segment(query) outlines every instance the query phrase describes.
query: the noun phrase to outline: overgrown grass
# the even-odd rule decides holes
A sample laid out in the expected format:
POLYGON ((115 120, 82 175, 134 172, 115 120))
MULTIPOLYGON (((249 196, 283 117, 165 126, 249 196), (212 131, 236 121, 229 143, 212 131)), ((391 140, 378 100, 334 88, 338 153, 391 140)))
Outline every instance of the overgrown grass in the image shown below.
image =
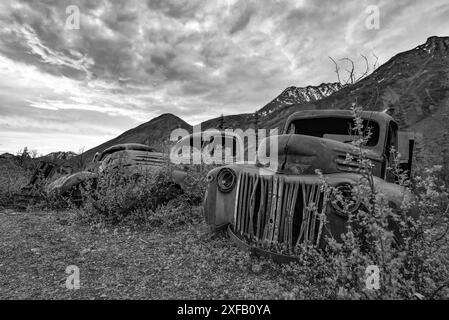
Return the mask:
POLYGON ((205 187, 203 183, 205 173, 192 170, 189 174, 190 183, 183 189, 173 182, 171 168, 170 166, 155 169, 139 170, 131 174, 126 172, 127 168, 119 167, 104 171, 100 173, 97 180, 86 185, 82 190, 82 205, 78 210, 80 217, 87 222, 117 224, 124 224, 138 226, 146 226, 157 227, 162 225, 171 226, 178 226, 199 220, 200 210, 196 207, 202 200, 205 187))
POLYGON ((0 208, 3 207, 5 208, 14 206, 14 194, 19 193, 21 188, 27 184, 29 177, 29 173, 26 169, 21 166, 17 165, 14 161, 8 160, 0 160, 0 208))

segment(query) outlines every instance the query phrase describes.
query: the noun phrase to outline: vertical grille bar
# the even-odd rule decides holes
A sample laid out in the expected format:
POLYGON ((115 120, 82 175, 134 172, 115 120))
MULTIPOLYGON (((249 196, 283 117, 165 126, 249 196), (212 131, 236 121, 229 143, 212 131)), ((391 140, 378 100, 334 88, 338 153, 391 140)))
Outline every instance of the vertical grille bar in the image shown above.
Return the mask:
POLYGON ((248 174, 245 173, 243 176, 243 185, 244 187, 242 191, 242 196, 241 213, 239 221, 239 225, 238 230, 242 232, 243 235, 244 229, 244 221, 246 217, 246 206, 247 208, 246 196, 248 192, 248 174))
POLYGON ((299 183, 295 183, 293 189, 293 193, 292 195, 290 207, 288 215, 288 244, 289 248, 291 248, 293 244, 293 217, 295 210, 297 199, 298 193, 300 188, 300 184, 299 183))
POLYGON ((237 187, 236 192, 236 197, 234 211, 233 226, 234 224, 235 231, 237 231, 238 226, 238 222, 240 211, 241 196, 240 195, 242 188, 241 183, 242 185, 242 174, 240 173, 238 177, 237 187))
POLYGON ((264 218, 263 241, 265 243, 266 243, 268 236, 268 232, 269 220, 271 215, 271 211, 273 194, 274 185, 273 180, 274 180, 270 175, 270 177, 267 184, 267 192, 266 197, 267 201, 264 218))
POLYGON ((260 180, 259 176, 258 176, 254 178, 254 184, 253 189, 250 200, 250 205, 249 224, 249 230, 248 232, 251 239, 255 238, 254 237, 254 227, 253 225, 255 209, 256 203, 255 205, 256 197, 256 193, 258 189, 259 180, 260 180))
POLYGON ((260 239, 263 231, 264 223, 263 225, 265 212, 266 197, 265 197, 267 185, 267 180, 263 179, 260 179, 261 189, 261 193, 260 197, 261 201, 259 209, 257 216, 256 237, 256 239, 260 239))
POLYGON ((286 225, 287 218, 289 205, 290 205, 290 195, 292 187, 293 186, 289 183, 285 183, 284 188, 281 216, 279 230, 279 238, 281 242, 285 243, 286 225))
POLYGON ((271 199, 272 199, 268 222, 267 227, 267 233, 266 238, 270 244, 273 240, 274 235, 274 231, 276 216, 276 214, 278 195, 279 179, 276 175, 273 179, 273 189, 271 199))
POLYGON ((318 235, 316 241, 315 246, 318 246, 320 242, 321 238, 322 231, 323 225, 324 227, 325 219, 324 214, 327 207, 328 195, 328 194, 324 192, 323 202, 322 205, 322 209, 320 213, 319 214, 319 226, 318 235))
POLYGON ((274 242, 278 242, 279 231, 281 222, 283 205, 284 191, 284 180, 279 178, 278 183, 278 190, 277 194, 276 199, 277 204, 275 209, 276 215, 274 222, 274 229, 273 240, 274 242))
POLYGON ((249 233, 250 223, 250 219, 252 215, 251 210, 252 205, 251 204, 251 198, 253 193, 255 177, 250 175, 248 181, 249 181, 248 186, 247 198, 246 203, 246 212, 243 232, 244 230, 245 235, 249 236, 250 232, 249 233))
POLYGON ((237 191, 238 199, 236 199, 236 205, 235 212, 236 212, 234 220, 235 228, 236 231, 240 231, 240 221, 243 214, 242 215, 243 201, 243 190, 245 189, 245 185, 244 181, 245 177, 245 174, 241 173, 239 176, 239 186, 237 191))

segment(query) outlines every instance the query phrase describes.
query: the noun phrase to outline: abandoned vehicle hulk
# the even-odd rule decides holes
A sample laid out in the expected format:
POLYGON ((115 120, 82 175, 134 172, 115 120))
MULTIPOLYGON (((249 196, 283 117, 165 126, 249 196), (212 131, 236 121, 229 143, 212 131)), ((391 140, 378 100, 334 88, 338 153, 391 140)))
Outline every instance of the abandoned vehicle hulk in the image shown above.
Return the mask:
MULTIPOLYGON (((352 187, 360 181, 359 164, 356 160, 361 151, 350 142, 357 138, 354 129, 354 116, 351 110, 312 110, 294 113, 287 119, 283 134, 268 138, 260 143, 256 163, 233 163, 213 169, 208 174, 208 182, 204 202, 204 211, 206 222, 215 230, 226 228, 232 240, 242 247, 253 250, 257 254, 270 256, 276 258, 289 257, 275 252, 269 248, 288 248, 287 252, 293 252, 296 247, 306 243, 322 248, 326 245, 325 236, 331 236, 338 240, 346 230, 348 218, 347 212, 338 201, 331 201, 332 194, 321 188, 323 180, 315 173, 317 169, 321 172, 329 185, 338 190, 346 197, 353 197, 352 187), (270 164, 271 169, 264 169, 259 159, 271 147, 270 161, 277 161, 276 165, 270 164), (323 220, 318 218, 319 214, 325 214, 326 227, 322 226, 323 220), (347 153, 354 157, 352 161, 348 161, 347 153), (277 140, 276 145, 270 142, 273 138, 277 140)), ((401 160, 401 167, 410 174, 414 140, 407 134, 399 133, 397 124, 391 116, 384 112, 363 111, 359 114, 363 121, 363 129, 371 132, 363 148, 366 158, 371 161, 374 180, 374 187, 386 197, 390 206, 399 209, 403 197, 408 195, 406 189, 396 184, 395 178, 388 170, 394 159, 392 147, 404 156, 401 160)), ((362 204, 355 200, 348 210, 355 213, 362 204)))
MULTIPOLYGON (((80 187, 89 181, 94 184, 98 177, 98 174, 104 171, 121 167, 123 170, 122 174, 133 175, 138 175, 148 171, 162 167, 165 163, 162 153, 156 151, 152 148, 143 144, 131 143, 125 143, 112 146, 99 153, 94 156, 93 163, 95 166, 93 170, 89 171, 80 171, 69 175, 65 175, 48 184, 45 189, 49 193, 55 193, 61 195, 67 195, 74 192, 78 199, 80 196, 80 187)), ((47 175, 43 178, 48 178, 47 175)))

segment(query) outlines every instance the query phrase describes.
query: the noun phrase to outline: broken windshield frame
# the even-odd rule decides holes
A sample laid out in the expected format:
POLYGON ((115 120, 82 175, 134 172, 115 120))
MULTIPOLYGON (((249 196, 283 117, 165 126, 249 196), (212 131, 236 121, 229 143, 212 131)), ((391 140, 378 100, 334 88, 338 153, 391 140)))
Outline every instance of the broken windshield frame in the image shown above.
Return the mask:
MULTIPOLYGON (((327 117, 323 118, 312 118, 296 119, 289 124, 287 132, 289 134, 298 134, 334 140, 345 143, 350 143, 359 138, 355 131, 353 118, 341 117, 327 117)), ((372 120, 364 119, 363 122, 363 131, 365 136, 371 131, 371 135, 364 146, 367 147, 375 147, 379 143, 380 127, 378 123, 372 120)))

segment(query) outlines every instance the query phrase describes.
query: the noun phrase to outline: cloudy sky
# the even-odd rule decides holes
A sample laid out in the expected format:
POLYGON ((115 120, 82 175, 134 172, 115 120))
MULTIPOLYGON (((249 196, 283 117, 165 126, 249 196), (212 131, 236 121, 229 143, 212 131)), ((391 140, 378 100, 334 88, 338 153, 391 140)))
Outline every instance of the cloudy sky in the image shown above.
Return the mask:
POLYGON ((382 64, 397 53, 417 46, 433 35, 449 35, 449 3, 445 0, 334 1, 290 0, 283 1, 191 0, 138 0, 134 1, 92 0, 79 1, 71 0, 14 1, 2 0, 0 4, 0 152, 15 152, 25 146, 43 153, 58 150, 88 149, 156 116, 167 112, 175 114, 192 124, 223 114, 250 112, 262 107, 288 86, 304 86, 336 81, 332 63, 328 57, 350 57, 362 64, 360 54, 376 54, 382 64), (378 5, 380 14, 380 29, 368 29, 365 22, 371 13, 365 10, 371 5, 378 5), (73 29, 72 11, 66 11, 70 5, 78 6, 80 14, 79 29, 73 29))

